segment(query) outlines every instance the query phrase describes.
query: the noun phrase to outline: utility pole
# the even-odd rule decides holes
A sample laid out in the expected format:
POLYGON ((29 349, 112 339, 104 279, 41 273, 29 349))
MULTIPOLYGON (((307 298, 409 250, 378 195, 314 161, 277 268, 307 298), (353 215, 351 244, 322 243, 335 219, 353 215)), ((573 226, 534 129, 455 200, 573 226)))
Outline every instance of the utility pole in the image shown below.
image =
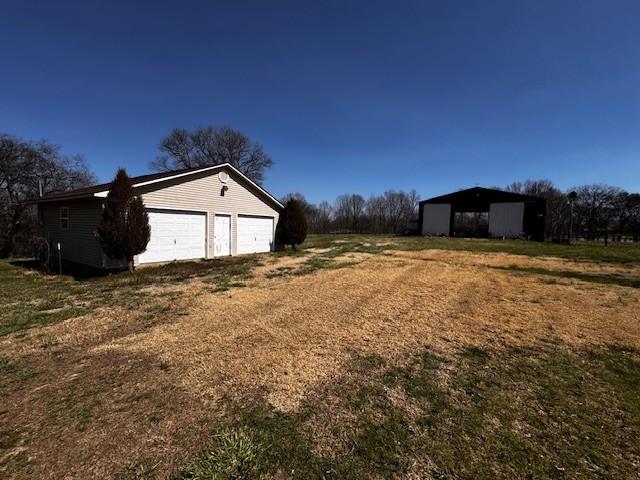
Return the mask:
POLYGON ((59 275, 62 275, 62 260, 61 243, 59 242, 57 243, 58 251, 58 255, 59 271, 59 275))
POLYGON ((576 199, 577 195, 576 191, 572 191, 568 193, 568 197, 570 205, 570 215, 569 232, 568 243, 570 244, 572 243, 573 219, 573 214, 574 200, 576 199))

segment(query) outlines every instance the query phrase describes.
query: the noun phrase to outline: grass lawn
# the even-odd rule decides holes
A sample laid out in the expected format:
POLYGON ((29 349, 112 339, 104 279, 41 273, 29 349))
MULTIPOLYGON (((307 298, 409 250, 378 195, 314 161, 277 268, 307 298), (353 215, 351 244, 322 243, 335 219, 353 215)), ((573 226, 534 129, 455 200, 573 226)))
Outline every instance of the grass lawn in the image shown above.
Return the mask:
POLYGON ((640 247, 632 245, 559 245, 522 242, 430 238, 344 235, 310 237, 300 250, 151 267, 134 272, 83 280, 46 275, 6 262, 0 262, 0 478, 226 479, 345 478, 509 479, 514 478, 639 478, 640 474, 640 247))
POLYGON ((337 241, 342 242, 345 249, 380 251, 379 243, 388 243, 383 249, 412 250, 434 249, 490 253, 506 253, 538 257, 543 256, 556 257, 571 260, 617 263, 640 263, 640 243, 613 243, 606 247, 597 243, 579 243, 574 245, 560 244, 545 242, 532 242, 512 240, 464 239, 460 238, 406 236, 408 237, 394 237, 370 235, 314 235, 305 242, 306 247, 316 247, 321 248, 335 246, 337 241))
POLYGON ((209 283, 219 291, 227 290, 230 282, 246 277, 257 262, 256 257, 235 257, 209 261, 176 263, 139 269, 132 274, 122 273, 81 280, 76 280, 70 276, 44 275, 37 271, 18 267, 6 261, 0 261, 0 284, 2 288, 0 295, 0 336, 58 322, 85 314, 102 307, 118 306, 129 309, 143 308, 155 294, 151 287, 160 285, 164 286, 181 283, 190 279, 199 278, 209 283))
POLYGON ((237 412, 240 419, 219 428, 204 453, 174 474, 173 478, 184 479, 267 477, 285 469, 295 478, 390 478, 411 475, 415 478, 573 478, 630 478, 637 473, 638 437, 640 430, 640 409, 637 399, 640 382, 640 366, 636 352, 616 347, 601 349, 573 351, 563 344, 550 344, 537 348, 497 350, 473 347, 465 349, 452 357, 442 357, 426 349, 411 356, 404 366, 392 366, 380 357, 355 358, 349 365, 356 380, 326 385, 313 392, 296 413, 280 413, 263 403, 237 412), (341 410, 349 413, 348 419, 328 425, 329 436, 339 440, 341 447, 337 452, 318 452, 318 445, 310 439, 310 423, 331 421, 334 405, 327 405, 321 398, 339 398, 341 410), (445 384, 440 377, 443 370, 450 372, 445 384))

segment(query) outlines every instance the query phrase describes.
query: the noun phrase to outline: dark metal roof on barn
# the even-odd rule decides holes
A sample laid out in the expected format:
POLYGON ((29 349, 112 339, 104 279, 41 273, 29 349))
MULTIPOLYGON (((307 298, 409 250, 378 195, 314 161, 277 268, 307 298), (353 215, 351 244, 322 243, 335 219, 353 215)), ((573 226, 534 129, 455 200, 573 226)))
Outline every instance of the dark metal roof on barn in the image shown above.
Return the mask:
POLYGON ((543 199, 539 197, 500 190, 480 187, 475 187, 435 197, 421 201, 420 203, 443 204, 453 203, 458 204, 481 204, 517 202, 538 202, 543 199))

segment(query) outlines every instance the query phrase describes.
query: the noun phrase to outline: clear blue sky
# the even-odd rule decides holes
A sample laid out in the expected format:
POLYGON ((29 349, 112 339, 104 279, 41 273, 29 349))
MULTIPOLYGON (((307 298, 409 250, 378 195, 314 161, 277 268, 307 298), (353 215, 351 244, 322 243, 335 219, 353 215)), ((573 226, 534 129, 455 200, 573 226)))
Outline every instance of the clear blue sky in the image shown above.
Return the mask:
POLYGON ((111 179, 117 166, 125 166, 132 175, 146 173, 160 139, 174 127, 229 124, 262 143, 275 162, 264 185, 277 196, 298 190, 313 201, 332 200, 340 193, 359 192, 366 196, 389 189, 416 189, 424 198, 471 185, 505 185, 516 179, 550 178, 563 188, 600 181, 640 191, 640 0, 376 2, 320 1, 192 2, 36 2, 17 0, 3 2, 0 17, 0 131, 31 139, 45 138, 62 146, 65 153, 83 153, 101 181, 111 179))

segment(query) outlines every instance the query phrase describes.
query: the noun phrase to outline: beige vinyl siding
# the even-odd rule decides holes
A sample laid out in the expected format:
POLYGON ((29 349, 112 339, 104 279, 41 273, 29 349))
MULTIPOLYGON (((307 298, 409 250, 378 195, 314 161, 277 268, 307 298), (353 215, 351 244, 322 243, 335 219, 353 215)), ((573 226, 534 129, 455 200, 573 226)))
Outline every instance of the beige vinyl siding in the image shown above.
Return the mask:
POLYGON ((60 243, 62 252, 62 259, 96 267, 103 267, 103 253, 95 234, 96 229, 101 213, 101 201, 97 199, 81 199, 49 203, 43 203, 38 206, 41 229, 41 235, 49 242, 51 254, 57 256, 57 244, 60 243), (68 207, 69 221, 67 229, 61 229, 60 212, 62 207, 68 207))
MULTIPOLYGON (((274 203, 268 200, 254 186, 230 169, 225 169, 229 175, 228 188, 224 196, 220 195, 224 184, 218 178, 219 170, 191 175, 172 180, 163 181, 137 188, 147 208, 154 208, 168 210, 204 212, 206 216, 207 241, 206 248, 207 259, 214 257, 214 214, 224 214, 231 216, 231 255, 237 254, 237 215, 252 215, 273 218, 274 229, 278 219, 278 212, 274 203)), ((97 267, 113 268, 127 266, 124 261, 107 257, 102 251, 95 233, 101 215, 103 198, 87 198, 39 204, 42 236, 49 240, 54 255, 58 241, 62 246, 62 257, 66 260, 97 267), (69 227, 66 231, 60 228, 60 207, 69 207, 69 227)))
POLYGON ((218 171, 204 173, 159 183, 139 188, 146 208, 155 208, 207 212, 207 257, 211 259, 214 255, 214 214, 229 214, 231 218, 231 235, 232 255, 237 254, 237 215, 253 215, 274 218, 274 227, 278 219, 278 211, 264 200, 262 194, 258 193, 256 189, 230 169, 225 169, 230 177, 226 184, 229 188, 222 197, 221 191, 224 184, 219 180, 218 171))

